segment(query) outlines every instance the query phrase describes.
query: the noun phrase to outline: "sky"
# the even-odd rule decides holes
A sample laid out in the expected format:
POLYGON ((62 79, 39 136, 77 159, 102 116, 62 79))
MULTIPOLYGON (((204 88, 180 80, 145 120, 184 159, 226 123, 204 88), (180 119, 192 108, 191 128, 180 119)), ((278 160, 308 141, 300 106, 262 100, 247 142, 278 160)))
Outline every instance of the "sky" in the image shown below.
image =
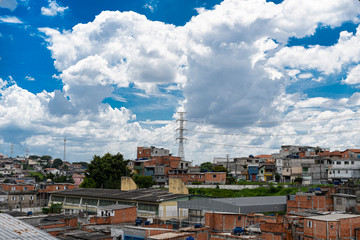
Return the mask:
POLYGON ((136 158, 136 146, 153 146, 168 148, 174 155, 178 154, 178 112, 185 112, 185 159, 197 164, 228 155, 232 157, 277 153, 282 145, 299 145, 318 146, 332 150, 344 150, 348 148, 360 148, 360 91, 360 2, 355 0, 301 0, 268 1, 264 0, 104 0, 100 1, 86 0, 0 0, 0 152, 10 156, 43 155, 64 158, 64 137, 66 141, 65 161, 90 161, 93 155, 102 155, 106 153, 122 153, 127 160, 136 158))

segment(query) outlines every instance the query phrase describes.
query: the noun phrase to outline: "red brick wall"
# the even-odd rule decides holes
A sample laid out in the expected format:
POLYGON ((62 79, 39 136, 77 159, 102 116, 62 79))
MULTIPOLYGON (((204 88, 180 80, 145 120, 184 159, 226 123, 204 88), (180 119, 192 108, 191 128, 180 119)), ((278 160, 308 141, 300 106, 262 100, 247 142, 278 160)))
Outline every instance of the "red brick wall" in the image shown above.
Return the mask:
POLYGON ((151 154, 151 149, 146 147, 137 147, 137 159, 148 158, 150 158, 151 154))
POLYGON ((46 189, 42 189, 38 191, 40 192, 46 192, 59 191, 72 189, 76 188, 75 184, 63 184, 59 183, 61 184, 56 184, 46 185, 46 189), (59 187, 59 189, 56 188, 59 187))
POLYGON ((319 211, 332 211, 333 209, 333 201, 331 197, 331 196, 324 195, 326 196, 318 196, 314 195, 310 196, 306 196, 296 195, 294 200, 288 200, 287 203, 287 211, 295 211, 295 212, 308 210, 311 209, 319 211))
POLYGON ((34 185, 30 184, 23 185, 11 184, 1 184, 2 191, 14 191, 18 192, 23 191, 30 191, 34 190, 34 185), (24 190, 24 187, 27 187, 27 190, 24 190), (15 190, 12 190, 12 188, 14 188, 15 186, 15 190))
POLYGON ((223 181, 226 181, 226 173, 224 172, 207 172, 209 173, 205 173, 205 182, 208 183, 215 183, 223 181))
POLYGON ((95 216, 90 218, 90 223, 101 224, 108 224, 127 223, 134 223, 137 217, 137 210, 135 206, 134 207, 123 209, 115 210, 114 216, 109 216, 99 217, 95 216))

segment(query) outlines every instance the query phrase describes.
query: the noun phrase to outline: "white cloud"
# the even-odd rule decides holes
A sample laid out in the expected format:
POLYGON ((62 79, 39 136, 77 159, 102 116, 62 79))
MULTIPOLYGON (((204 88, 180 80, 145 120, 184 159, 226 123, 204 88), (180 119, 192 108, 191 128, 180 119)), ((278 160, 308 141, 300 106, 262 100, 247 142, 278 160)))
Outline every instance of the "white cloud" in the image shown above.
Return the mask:
POLYGON ((338 41, 335 45, 327 47, 317 45, 306 48, 301 46, 285 47, 279 51, 269 60, 268 65, 275 67, 282 68, 287 67, 301 69, 315 69, 324 73, 325 74, 332 74, 340 72, 343 66, 350 63, 360 61, 360 49, 359 45, 360 37, 360 31, 359 26, 355 35, 351 33, 344 31, 340 33, 340 37, 338 41))
POLYGON ((145 3, 144 8, 148 9, 152 12, 154 12, 156 10, 158 3, 159 5, 159 0, 147 0, 146 5, 145 3))
POLYGON ((33 76, 27 75, 25 78, 26 80, 31 81, 35 81, 35 78, 31 77, 33 76))
POLYGON ((348 73, 347 77, 341 82, 348 84, 359 84, 360 82, 360 65, 358 65, 350 69, 350 71, 348 73))
POLYGON ((23 22, 18 18, 14 16, 3 16, 1 17, 0 18, 0 22, 8 23, 17 24, 22 24, 23 22))
POLYGON ((1 0, 0 3, 0 8, 6 8, 11 10, 12 11, 16 9, 17 5, 18 5, 17 0, 1 0))
POLYGON ((56 1, 57 0, 49 0, 49 6, 47 7, 42 7, 41 10, 42 15, 49 16, 56 16, 58 14, 62 14, 65 13, 63 12, 69 8, 67 7, 63 7, 59 5, 56 1))
POLYGON ((299 74, 298 77, 298 78, 303 79, 307 79, 312 77, 313 75, 310 73, 301 73, 303 74, 299 74))
MULTIPOLYGON (((342 116, 359 113, 355 111, 359 104, 359 94, 355 93, 348 98, 334 99, 322 97, 309 97, 300 93, 289 94, 286 90, 291 85, 314 77, 311 73, 315 68, 321 75, 312 81, 325 81, 330 74, 334 76, 360 61, 359 31, 355 34, 342 32, 338 43, 332 46, 286 47, 289 37, 302 37, 312 35, 318 26, 335 27, 347 21, 356 21, 360 10, 358 2, 350 0, 327 1, 321 0, 317 2, 305 0, 300 4, 295 0, 286 0, 279 5, 261 0, 226 0, 211 10, 203 9, 183 27, 148 20, 145 16, 132 12, 104 11, 91 22, 77 25, 67 31, 45 28, 40 29, 47 37, 48 46, 64 86, 62 90, 34 95, 16 86, 5 87, 0 100, 0 116, 10 120, 0 124, 0 129, 25 129, 21 143, 39 149, 47 142, 49 146, 61 156, 61 137, 69 136, 69 152, 76 156, 88 156, 106 151, 121 152, 130 157, 134 156, 137 145, 159 145, 176 151, 175 135, 177 126, 174 121, 165 122, 154 119, 138 123, 134 114, 127 108, 112 108, 102 102, 106 97, 124 101, 128 100, 115 94, 113 89, 132 87, 139 89, 138 95, 148 99, 154 96, 164 99, 171 98, 164 105, 147 103, 139 107, 151 110, 182 107, 187 113, 188 129, 205 132, 216 132, 217 135, 192 132, 186 132, 190 144, 186 145, 187 158, 204 161, 229 153, 244 155, 274 152, 282 144, 299 144, 327 146, 350 144, 358 139, 357 134, 349 133, 329 136, 319 135, 300 135, 305 133, 342 131, 356 127, 359 123, 357 119, 342 116), (169 93, 174 90, 181 90, 185 100, 177 98, 169 93), (19 108, 24 109, 25 118, 20 117, 19 108), (244 148, 249 145, 262 146, 259 148, 244 148), (215 145, 206 145, 198 142, 209 142, 215 145), (160 128, 155 124, 166 124, 160 128), (33 103, 36 109, 30 110, 33 103), (201 124, 206 121, 213 124, 201 124)), ((355 70, 350 70, 345 83, 354 82, 355 70)), ((5 135, 5 141, 10 142, 14 133, 5 135)))

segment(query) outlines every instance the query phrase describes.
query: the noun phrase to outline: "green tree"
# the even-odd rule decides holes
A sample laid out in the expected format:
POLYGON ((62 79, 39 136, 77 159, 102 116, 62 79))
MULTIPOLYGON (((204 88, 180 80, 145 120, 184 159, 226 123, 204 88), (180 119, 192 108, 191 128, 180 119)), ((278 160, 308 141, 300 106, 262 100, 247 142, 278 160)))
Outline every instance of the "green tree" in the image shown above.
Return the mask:
POLYGON ((152 187, 155 183, 152 178, 152 176, 135 175, 133 178, 134 182, 136 183, 139 188, 148 188, 152 187))
POLYGON ((53 163, 53 167, 59 169, 59 167, 63 165, 63 161, 59 158, 56 158, 53 163))
POLYGON ((40 158, 40 156, 35 155, 31 155, 27 158, 35 160, 40 158))
POLYGON ((200 167, 201 172, 211 172, 213 168, 212 163, 210 162, 205 162, 201 164, 200 167))
POLYGON ((80 161, 82 162, 73 162, 73 164, 81 164, 83 168, 84 166, 86 169, 89 163, 87 162, 80 161))
POLYGON ((95 155, 89 165, 85 173, 85 177, 83 182, 79 187, 86 188, 105 188, 116 189, 121 187, 121 177, 126 175, 127 172, 130 172, 127 166, 128 161, 124 161, 123 155, 119 153, 115 155, 108 153, 102 157, 95 155))
POLYGON ((49 161, 53 158, 52 157, 48 155, 44 155, 40 158, 43 160, 49 161))
POLYGON ((227 171, 226 167, 222 166, 216 166, 213 168, 214 172, 227 172, 227 171))

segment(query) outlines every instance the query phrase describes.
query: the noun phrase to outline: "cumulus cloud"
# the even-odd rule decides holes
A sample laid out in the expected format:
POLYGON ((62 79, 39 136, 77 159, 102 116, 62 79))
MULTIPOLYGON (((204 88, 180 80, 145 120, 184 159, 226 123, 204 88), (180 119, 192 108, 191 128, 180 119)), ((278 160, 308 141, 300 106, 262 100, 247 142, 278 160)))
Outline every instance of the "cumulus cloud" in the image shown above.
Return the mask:
POLYGON ((57 0, 49 0, 49 4, 48 7, 42 7, 41 10, 42 15, 49 16, 56 16, 58 14, 63 14, 66 9, 67 11, 68 7, 63 7, 59 5, 56 1, 57 0))
POLYGON ((11 10, 12 11, 16 9, 17 5, 18 5, 17 0, 4 0, 0 1, 0 8, 6 8, 11 10))
POLYGON ((1 17, 0 18, 0 22, 6 23, 17 24, 22 24, 23 22, 18 18, 14 16, 3 16, 1 17))
POLYGON ((25 78, 26 80, 31 81, 35 81, 35 78, 31 77, 33 76, 27 75, 25 78))
POLYGON ((360 65, 358 65, 354 67, 350 69, 350 70, 346 78, 341 82, 348 84, 359 84, 360 82, 360 65))
MULTIPOLYGON (((358 93, 339 99, 320 97, 309 97, 301 93, 288 93, 286 89, 295 82, 308 81, 317 70, 320 76, 312 80, 322 82, 330 75, 338 74, 360 61, 359 30, 354 34, 344 31, 335 45, 327 47, 318 45, 306 47, 298 46, 286 46, 288 39, 292 37, 300 38, 314 34, 318 27, 336 27, 347 21, 358 23, 359 3, 351 0, 319 1, 304 0, 301 4, 294 0, 285 0, 280 5, 262 0, 227 0, 210 10, 202 9, 185 26, 177 27, 173 25, 149 20, 144 16, 133 12, 104 11, 91 22, 74 26, 70 31, 45 28, 38 29, 44 34, 56 68, 60 73, 58 77, 64 84, 63 89, 52 93, 43 92, 35 95, 14 85, 3 90, 0 108, 0 114, 10 114, 8 124, 0 125, 1 129, 27 129, 22 145, 41 146, 47 141, 52 149, 59 149, 59 137, 70 136, 72 140, 71 150, 80 154, 89 151, 121 151, 134 157, 136 144, 147 145, 158 144, 176 150, 176 145, 169 140, 175 139, 175 123, 153 119, 138 123, 133 112, 125 108, 113 108, 102 102, 107 98, 127 101, 122 96, 116 97, 115 90, 132 86, 147 100, 153 96, 170 97, 170 106, 175 110, 179 105, 187 112, 188 128, 187 136, 192 143, 186 146, 187 157, 191 159, 211 160, 212 156, 241 151, 242 155, 275 151, 281 144, 298 144, 332 146, 351 143, 347 136, 339 134, 336 138, 312 133, 341 131, 358 126, 358 121, 347 115, 360 114, 355 110, 360 103, 358 93), (31 104, 35 104, 35 111, 24 113, 31 115, 24 119, 18 116, 18 112, 6 110, 17 105, 29 110, 31 104), (175 98, 170 92, 177 90, 183 94, 184 99, 175 98)), ((355 66, 343 82, 347 84, 353 84, 358 73, 355 66)), ((149 104, 141 107, 155 110, 164 106, 149 104)), ((5 135, 5 141, 9 141, 11 135, 5 135)), ((351 141, 357 137, 351 132, 351 141)))

